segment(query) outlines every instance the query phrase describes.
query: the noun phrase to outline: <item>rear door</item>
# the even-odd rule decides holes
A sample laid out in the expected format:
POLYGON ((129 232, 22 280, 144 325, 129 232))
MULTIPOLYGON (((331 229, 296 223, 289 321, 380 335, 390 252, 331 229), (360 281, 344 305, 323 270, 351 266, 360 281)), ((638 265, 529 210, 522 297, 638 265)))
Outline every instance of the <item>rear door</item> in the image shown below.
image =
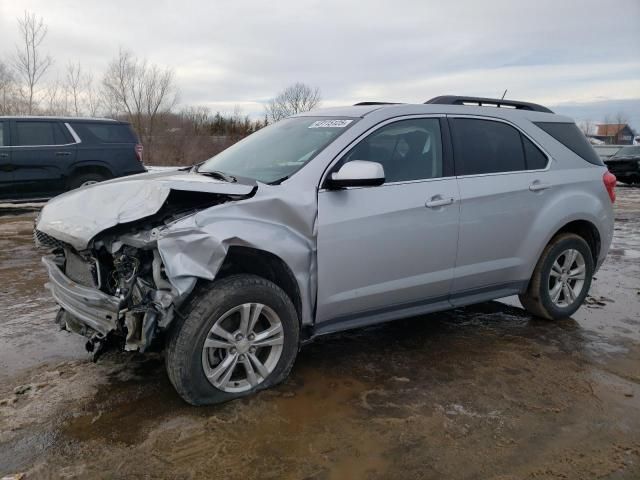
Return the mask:
POLYGON ((12 160, 15 189, 18 196, 26 198, 48 197, 64 191, 66 175, 76 158, 76 145, 71 135, 62 122, 56 120, 42 119, 13 120, 12 131, 12 160))
POLYGON ((381 163, 385 170, 386 182, 379 187, 355 187, 337 190, 320 190, 318 197, 318 297, 317 317, 318 328, 327 330, 338 329, 346 323, 363 324, 397 317, 399 313, 416 314, 437 303, 448 305, 447 299, 451 285, 457 245, 459 207, 457 182, 453 175, 448 147, 443 153, 442 130, 444 120, 433 117, 394 120, 378 128, 354 146, 331 171, 350 160, 367 160, 381 163))
POLYGON ((548 166, 550 159, 531 139, 513 125, 497 119, 456 116, 449 119, 452 132, 456 173, 460 190, 460 229, 456 264, 452 290, 452 303, 457 304, 456 299, 463 296, 491 291, 491 297, 495 297, 495 290, 504 290, 504 296, 509 295, 520 289, 527 278, 529 252, 523 251, 523 246, 538 213, 547 200, 552 181, 548 166))
POLYGON ((13 167, 11 161, 11 150, 9 144, 9 122, 5 120, 0 120, 0 198, 11 198, 13 194, 13 167))

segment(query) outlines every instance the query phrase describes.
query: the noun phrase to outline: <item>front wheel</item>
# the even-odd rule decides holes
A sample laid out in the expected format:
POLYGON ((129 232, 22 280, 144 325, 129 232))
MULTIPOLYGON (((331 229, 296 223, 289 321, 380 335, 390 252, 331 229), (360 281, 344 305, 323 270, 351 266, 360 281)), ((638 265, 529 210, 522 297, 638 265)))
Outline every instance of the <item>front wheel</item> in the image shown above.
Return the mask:
POLYGON ((215 404, 234 399, 274 385, 285 379, 292 367, 297 354, 299 342, 299 325, 296 311, 290 299, 279 287, 263 278, 252 275, 235 275, 202 286, 193 294, 180 319, 177 318, 167 344, 166 367, 170 380, 182 398, 193 405, 215 404))
POLYGON ((547 246, 543 252, 535 269, 526 292, 518 297, 527 311, 536 316, 553 320, 570 317, 580 307, 587 295, 590 287, 594 270, 594 260, 589 246, 583 238, 575 234, 568 233, 556 236, 547 246))

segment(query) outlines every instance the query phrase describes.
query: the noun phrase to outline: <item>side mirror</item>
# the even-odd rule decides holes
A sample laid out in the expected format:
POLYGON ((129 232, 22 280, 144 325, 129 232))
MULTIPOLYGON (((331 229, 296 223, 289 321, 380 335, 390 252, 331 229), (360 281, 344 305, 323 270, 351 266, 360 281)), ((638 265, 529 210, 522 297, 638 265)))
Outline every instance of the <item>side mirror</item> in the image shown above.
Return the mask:
POLYGON ((361 160, 354 160, 346 163, 337 171, 332 173, 327 183, 328 188, 343 188, 348 187, 377 186, 382 185, 385 181, 385 176, 383 167, 380 163, 361 160))

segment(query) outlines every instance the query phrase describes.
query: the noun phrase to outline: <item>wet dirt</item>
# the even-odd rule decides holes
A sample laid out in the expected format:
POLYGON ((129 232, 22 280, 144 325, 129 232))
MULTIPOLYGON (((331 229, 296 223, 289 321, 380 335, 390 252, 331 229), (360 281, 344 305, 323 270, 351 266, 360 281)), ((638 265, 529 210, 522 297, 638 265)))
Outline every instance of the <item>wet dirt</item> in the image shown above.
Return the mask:
POLYGON ((618 187, 615 239, 608 260, 597 274, 588 301, 571 320, 548 322, 529 317, 512 298, 322 338, 302 350, 290 378, 278 388, 220 406, 201 408, 188 407, 175 394, 165 374, 162 356, 110 353, 93 364, 84 351, 82 338, 58 330, 53 321, 56 309, 42 285, 46 279, 30 237, 34 213, 14 212, 0 217, 0 384, 0 476, 26 471, 26 478, 172 478, 445 479, 640 479, 640 189, 618 187))

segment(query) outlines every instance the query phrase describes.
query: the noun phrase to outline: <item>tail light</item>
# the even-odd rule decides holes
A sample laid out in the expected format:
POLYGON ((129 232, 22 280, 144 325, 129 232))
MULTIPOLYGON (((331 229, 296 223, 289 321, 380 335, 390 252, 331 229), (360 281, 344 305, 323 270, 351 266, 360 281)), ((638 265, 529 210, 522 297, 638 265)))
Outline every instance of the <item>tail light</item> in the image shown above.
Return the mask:
POLYGON ((143 159, 143 145, 141 144, 136 144, 135 147, 135 151, 137 159, 141 164, 144 164, 143 159))
POLYGON ((616 184, 617 180, 614 174, 608 171, 603 174, 603 182, 612 203, 614 203, 616 198, 615 189, 616 184))

